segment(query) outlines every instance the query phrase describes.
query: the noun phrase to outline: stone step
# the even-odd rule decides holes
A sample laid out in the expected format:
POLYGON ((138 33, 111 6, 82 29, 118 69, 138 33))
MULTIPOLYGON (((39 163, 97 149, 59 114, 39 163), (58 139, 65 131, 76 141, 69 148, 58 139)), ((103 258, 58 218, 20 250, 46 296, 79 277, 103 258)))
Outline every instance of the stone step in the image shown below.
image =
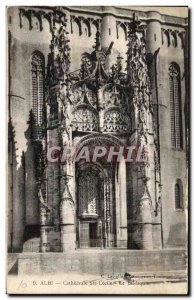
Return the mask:
POLYGON ((163 272, 182 271, 186 272, 187 264, 187 256, 185 250, 168 250, 155 250, 151 251, 139 250, 100 250, 90 251, 86 250, 61 253, 25 253, 19 254, 18 261, 18 270, 19 274, 34 274, 39 273, 44 274, 67 273, 93 274, 98 275, 111 275, 138 272, 144 274, 147 272, 163 272))

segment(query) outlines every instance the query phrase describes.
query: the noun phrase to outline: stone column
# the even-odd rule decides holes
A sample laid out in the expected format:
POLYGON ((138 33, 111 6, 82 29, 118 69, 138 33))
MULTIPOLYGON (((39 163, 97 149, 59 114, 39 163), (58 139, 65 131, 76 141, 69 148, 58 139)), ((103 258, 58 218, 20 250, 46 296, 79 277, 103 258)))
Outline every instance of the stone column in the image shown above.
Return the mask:
POLYGON ((48 215, 50 210, 47 205, 44 198, 43 197, 41 187, 40 187, 38 192, 38 196, 40 204, 40 252, 49 252, 50 249, 48 241, 48 230, 49 226, 47 225, 48 223, 48 215))
POLYGON ((161 15, 157 12, 155 12, 151 11, 153 12, 148 12, 147 16, 149 21, 147 25, 146 36, 146 47, 147 53, 152 53, 153 55, 155 51, 160 47, 161 47, 162 43, 161 24, 161 15))
POLYGON ((122 157, 118 167, 118 184, 117 203, 117 209, 116 213, 117 219, 117 247, 122 247, 127 248, 127 206, 126 187, 126 170, 125 159, 122 157))
POLYGON ((98 101, 99 117, 99 131, 102 132, 103 132, 104 122, 104 112, 103 105, 104 97, 103 92, 101 88, 99 88, 97 92, 98 101))
POLYGON ((138 210, 138 217, 137 215, 139 225, 139 229, 141 233, 141 234, 139 238, 139 245, 140 249, 147 250, 151 250, 153 249, 152 230, 152 215, 151 213, 152 209, 152 205, 151 200, 147 186, 145 184, 145 190, 141 199, 140 200, 138 210))
POLYGON ((112 192, 113 187, 112 180, 113 180, 112 175, 109 174, 108 176, 110 177, 104 177, 104 213, 105 223, 106 233, 105 231, 106 237, 106 246, 108 247, 112 247, 114 244, 115 237, 114 236, 114 231, 113 224, 114 220, 113 202, 113 190, 112 192))
POLYGON ((65 187, 62 195, 62 199, 60 205, 60 219, 61 239, 61 251, 64 252, 74 250, 76 249, 76 243, 75 222, 75 205, 70 192, 69 189, 68 182, 68 178, 66 174, 63 179, 65 179, 65 187))
MULTIPOLYGON (((153 108, 153 117, 150 113, 151 123, 153 118, 155 126, 155 130, 153 132, 153 125, 152 130, 157 141, 157 148, 155 148, 154 144, 151 140, 151 134, 150 135, 149 150, 148 148, 149 153, 150 167, 148 176, 150 179, 148 183, 149 192, 153 201, 152 205, 155 212, 153 215, 153 224, 154 248, 162 248, 162 210, 161 185, 160 162, 162 158, 162 153, 165 153, 165 149, 169 142, 168 137, 164 131, 165 126, 162 125, 168 123, 167 102, 168 96, 168 92, 165 84, 167 72, 166 67, 166 58, 163 46, 162 45, 162 34, 161 15, 157 12, 149 12, 148 17, 149 21, 147 25, 146 37, 146 46, 147 54, 152 58, 149 67, 151 92, 151 96, 153 108)), ((149 131, 151 132, 151 126, 149 126, 149 131)))
POLYGON ((98 219, 98 224, 97 222, 98 230, 98 237, 100 244, 101 249, 102 249, 104 245, 103 244, 103 236, 102 227, 102 223, 101 219, 98 219))
POLYGON ((40 231, 40 252, 45 253, 43 252, 47 252, 48 239, 47 234, 47 229, 45 227, 41 226, 40 231))
POLYGON ((111 220, 110 216, 108 216, 106 221, 107 225, 106 228, 107 226, 106 233, 107 237, 106 242, 106 247, 110 247, 111 246, 110 241, 111 234, 110 233, 110 227, 111 229, 110 224, 111 220))
MULTIPOLYGON (((112 7, 103 7, 104 13, 104 15, 102 19, 101 32, 101 46, 102 48, 106 48, 108 49, 111 43, 115 41, 117 37, 116 30, 116 18, 111 14, 112 10, 114 14, 114 8, 112 7)), ((106 62, 106 66, 108 70, 114 62, 115 63, 116 54, 115 53, 115 57, 112 55, 107 56, 106 62)), ((114 50, 115 49, 112 49, 112 53, 114 50)))

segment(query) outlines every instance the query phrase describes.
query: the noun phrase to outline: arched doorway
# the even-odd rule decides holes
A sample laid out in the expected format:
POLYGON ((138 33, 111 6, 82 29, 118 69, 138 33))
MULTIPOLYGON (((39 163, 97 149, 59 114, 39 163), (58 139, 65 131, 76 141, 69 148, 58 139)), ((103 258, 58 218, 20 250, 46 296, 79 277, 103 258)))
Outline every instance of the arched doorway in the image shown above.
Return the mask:
MULTIPOLYGON (((91 161, 87 162, 83 160, 75 163, 75 188, 76 210, 76 230, 77 244, 79 248, 117 247, 126 248, 127 246, 127 214, 126 191, 126 170, 125 161, 108 162, 106 156, 105 158, 101 158, 95 162, 91 161)), ((118 146, 121 144, 119 140, 109 135, 104 135, 94 134, 89 137, 84 137, 81 141, 78 146, 79 151, 86 145, 94 149, 95 146, 103 146, 108 149, 112 146, 118 146)))
POLYGON ((114 175, 115 169, 110 166, 105 166, 100 164, 90 163, 77 164, 76 179, 77 187, 76 191, 77 205, 77 240, 80 248, 86 248, 93 247, 97 248, 102 247, 114 247, 116 242, 115 219, 115 212, 114 175))

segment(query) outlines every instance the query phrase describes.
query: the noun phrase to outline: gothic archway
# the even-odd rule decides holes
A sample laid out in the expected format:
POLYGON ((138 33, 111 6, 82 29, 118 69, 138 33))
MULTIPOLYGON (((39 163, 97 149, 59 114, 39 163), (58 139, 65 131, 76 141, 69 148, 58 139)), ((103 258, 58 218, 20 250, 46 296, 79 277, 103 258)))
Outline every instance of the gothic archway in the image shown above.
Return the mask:
MULTIPOLYGON (((127 243, 127 217, 126 194, 126 185, 125 162, 119 162, 115 161, 107 162, 107 156, 94 162, 90 160, 90 162, 82 160, 75 163, 75 189, 77 228, 77 243, 79 248, 100 247, 126 247, 127 243)), ((87 144, 92 152, 96 145, 106 146, 108 150, 112 146, 119 146, 120 141, 116 138, 109 135, 92 134, 83 138, 77 145, 80 152, 87 144)))
POLYGON ((96 164, 90 163, 84 163, 77 166, 76 178, 77 190, 76 188, 77 208, 77 220, 78 224, 77 229, 77 240, 80 248, 96 247, 104 247, 114 245, 115 231, 113 219, 114 215, 115 215, 113 209, 114 197, 110 188, 110 184, 114 186, 114 179, 113 172, 107 169, 103 169, 102 166, 96 164), (112 220, 112 226, 110 229, 111 223, 110 225, 111 218, 112 220))

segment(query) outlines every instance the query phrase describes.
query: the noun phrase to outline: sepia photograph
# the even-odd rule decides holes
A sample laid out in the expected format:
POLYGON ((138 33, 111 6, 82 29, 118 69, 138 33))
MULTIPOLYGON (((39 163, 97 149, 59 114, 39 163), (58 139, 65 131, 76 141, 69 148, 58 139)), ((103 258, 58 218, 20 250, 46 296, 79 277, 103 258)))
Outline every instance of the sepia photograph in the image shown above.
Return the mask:
POLYGON ((6 294, 141 295, 188 295, 188 252, 189 194, 188 190, 189 152, 190 79, 189 52, 189 10, 187 6, 7 6, 6 10, 6 71, 7 149, 6 254, 6 294))

